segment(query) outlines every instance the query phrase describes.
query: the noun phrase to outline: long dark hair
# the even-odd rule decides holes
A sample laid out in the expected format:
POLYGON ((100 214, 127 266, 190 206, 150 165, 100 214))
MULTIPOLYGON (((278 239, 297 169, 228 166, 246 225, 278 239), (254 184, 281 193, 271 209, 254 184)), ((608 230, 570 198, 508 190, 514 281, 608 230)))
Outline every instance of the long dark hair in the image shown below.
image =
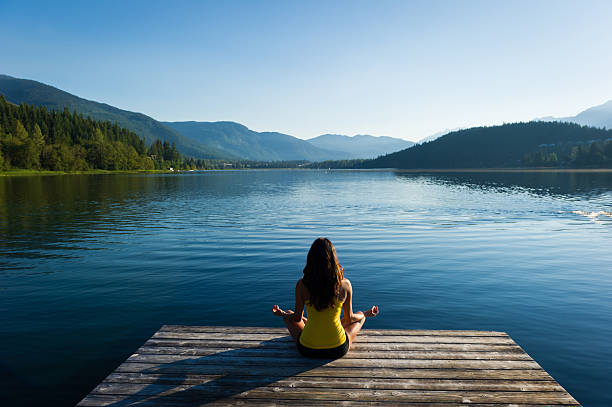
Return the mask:
POLYGON ((303 271, 303 276, 302 280, 309 292, 309 301, 319 311, 329 307, 333 307, 339 292, 340 286, 343 279, 343 271, 342 267, 338 262, 336 252, 330 240, 326 238, 318 238, 313 243, 308 253, 306 265, 303 271))

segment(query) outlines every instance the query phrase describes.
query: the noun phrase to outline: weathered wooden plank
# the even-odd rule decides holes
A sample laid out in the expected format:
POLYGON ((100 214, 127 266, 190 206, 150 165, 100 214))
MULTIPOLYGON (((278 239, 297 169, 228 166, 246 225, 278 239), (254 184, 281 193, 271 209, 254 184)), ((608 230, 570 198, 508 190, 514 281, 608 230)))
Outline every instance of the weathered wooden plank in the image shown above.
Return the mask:
POLYGON ((201 385, 215 380, 219 386, 231 386, 260 385, 264 384, 270 386, 292 388, 296 387, 339 388, 353 388, 418 390, 446 390, 455 391, 460 390, 483 391, 563 391, 562 387, 553 380, 493 380, 489 379, 473 380, 441 379, 405 379, 401 380, 393 379, 369 378, 365 380, 361 378, 322 378, 314 376, 308 377, 280 377, 268 376, 264 378, 255 376, 192 375, 186 376, 176 375, 125 373, 111 373, 103 383, 123 383, 142 384, 144 389, 147 384, 164 385, 201 385))
MULTIPOLYGON (((541 367, 534 361, 528 360, 423 360, 401 359, 359 359, 341 358, 325 363, 331 367, 354 367, 358 368, 383 367, 406 368, 433 368, 456 369, 537 369, 541 367)), ((186 364, 208 364, 212 363, 229 365, 250 366, 259 366, 269 364, 277 366, 286 366, 309 367, 313 366, 313 362, 304 358, 291 358, 257 357, 244 356, 239 358, 217 354, 206 357, 191 357, 179 355, 165 355, 133 354, 126 361, 133 363, 175 364, 179 365, 186 364)))
MULTIPOLYGON (((332 401, 314 400, 310 401, 300 400, 298 405, 303 406, 331 407, 348 406, 397 407, 413 407, 417 406, 430 407, 465 407, 466 403, 450 403, 446 402, 442 403, 428 402, 395 402, 391 403, 384 401, 380 402, 376 401, 363 402, 355 400, 338 400, 332 401)), ((238 399, 229 398, 224 400, 207 403, 202 405, 213 407, 226 406, 243 406, 248 405, 249 407, 260 406, 290 406, 295 407, 297 401, 293 400, 238 399)), ((471 403, 468 405, 479 407, 542 407, 542 404, 521 404, 513 403, 509 404, 503 403, 488 404, 482 403, 471 403)), ((555 404, 547 403, 543 405, 548 407, 579 406, 578 404, 555 404)), ((185 407, 183 403, 180 407, 185 407)))
MULTIPOLYGON (((296 400, 286 399, 255 399, 225 398, 218 400, 190 400, 187 404, 184 400, 172 398, 154 398, 147 401, 147 396, 135 396, 127 400, 125 396, 107 395, 90 395, 77 405, 83 407, 96 407, 109 406, 118 407, 134 405, 141 407, 154 407, 158 406, 169 407, 222 407, 241 406, 258 407, 265 406, 294 407, 298 404, 296 400)), ((465 407, 466 403, 436 403, 424 401, 420 402, 406 402, 396 401, 391 404, 385 401, 334 400, 330 401, 302 399, 298 401, 300 406, 335 407, 339 406, 406 407, 422 406, 427 407, 465 407)), ((480 407, 542 407, 542 404, 492 403, 470 403, 470 405, 480 407)), ((568 404, 546 403, 545 405, 551 407, 558 407, 579 406, 579 404, 568 404)))
MULTIPOLYGON (((490 360, 532 360, 530 356, 517 348, 510 351, 471 352, 417 351, 390 351, 384 352, 368 350, 352 350, 343 357, 343 359, 438 359, 467 359, 490 360)), ((137 354, 162 355, 205 356, 220 354, 230 357, 241 357, 245 356, 256 357, 277 357, 294 358, 300 356, 295 346, 284 349, 271 349, 263 347, 259 348, 223 348, 199 347, 195 348, 181 347, 151 346, 143 346, 136 351, 137 354)))
POLYGON ((539 391, 535 392, 519 391, 489 391, 460 389, 461 393, 447 390, 430 390, 412 389, 408 391, 401 389, 372 389, 354 388, 350 389, 303 387, 282 388, 274 385, 251 387, 247 386, 237 387, 219 385, 213 381, 199 385, 168 385, 146 384, 104 383, 95 388, 92 394, 134 395, 145 396, 167 396, 174 395, 187 398, 210 399, 220 396, 256 398, 291 398, 298 399, 315 395, 321 399, 354 399, 366 401, 384 400, 391 401, 422 401, 424 396, 433 402, 457 401, 492 402, 496 401, 515 402, 521 402, 537 400, 541 402, 546 402, 562 400, 573 404, 573 399, 562 391, 539 391))
POLYGON ((290 366, 278 366, 272 365, 252 366, 247 369, 239 365, 215 364, 172 364, 168 365, 149 363, 131 363, 125 362, 114 371, 124 373, 198 374, 245 375, 278 376, 308 376, 331 377, 356 377, 367 378, 372 377, 406 379, 410 378, 491 379, 546 380, 552 378, 546 372, 541 369, 442 369, 425 368, 419 369, 397 368, 347 368, 323 366, 310 369, 302 367, 290 366))
MULTIPOLYGON (((362 336, 389 336, 393 335, 400 336, 474 336, 479 337, 483 336, 504 337, 508 337, 508 334, 504 332, 488 331, 462 330, 414 330, 408 329, 404 330, 392 329, 363 329, 359 335, 362 336)), ((287 329, 274 327, 242 327, 220 326, 195 326, 173 325, 163 325, 158 332, 176 332, 195 333, 218 332, 232 335, 237 334, 263 333, 270 334, 287 335, 287 329)))
POLYGON ((465 390, 459 391, 407 390, 338 389, 326 388, 297 388, 285 389, 273 386, 247 388, 248 386, 235 388, 223 386, 217 386, 213 381, 203 385, 189 386, 179 385, 175 386, 114 383, 101 383, 91 394, 135 395, 142 396, 175 397, 187 400, 194 400, 217 399, 223 397, 245 398, 288 399, 299 400, 305 398, 323 400, 341 400, 386 401, 390 402, 399 401, 409 402, 416 401, 479 403, 537 403, 542 404, 554 402, 572 404, 576 402, 570 395, 562 391, 547 392, 543 391, 534 392, 482 391, 475 391, 465 390))
MULTIPOLYGON (((404 342, 427 343, 487 343, 514 344, 513 339, 506 337, 472 337, 434 336, 400 336, 396 335, 382 336, 357 336, 360 343, 374 343, 387 342, 400 343, 404 342)), ((183 339, 226 339, 228 334, 219 332, 203 332, 199 333, 179 332, 158 332, 153 335, 154 338, 183 339)), ((255 333, 249 334, 233 334, 232 338, 236 340, 269 341, 290 342, 294 340, 289 336, 280 336, 277 334, 255 333)))
MULTIPOLYGON (((408 351, 415 350, 434 351, 438 350, 445 351, 468 351, 472 352, 481 351, 508 351, 524 353, 523 349, 515 344, 476 344, 466 343, 462 344, 448 343, 395 343, 391 342, 383 343, 360 343, 358 337, 351 347, 351 351, 360 351, 365 350, 382 353, 389 351, 408 351)), ((164 346, 175 347, 204 348, 208 347, 215 348, 221 347, 244 348, 251 348, 255 347, 271 349, 294 349, 296 344, 292 341, 275 342, 240 340, 234 340, 229 337, 225 340, 219 339, 181 339, 151 338, 144 344, 147 346, 164 346)))
MULTIPOLYGON (((325 406, 329 407, 346 406, 350 406, 403 407, 413 407, 417 406, 430 407, 465 407, 467 403, 452 403, 446 402, 442 403, 430 402, 407 402, 395 401, 392 403, 385 401, 368 401, 364 402, 356 400, 336 400, 332 401, 316 400, 299 400, 299 406, 325 406)), ((278 399, 274 400, 258 399, 248 399, 228 398, 228 399, 210 402, 202 405, 209 406, 253 406, 294 406, 297 404, 295 400, 286 400, 278 399)), ((483 407, 541 407, 544 405, 548 407, 579 406, 579 404, 550 404, 552 403, 541 404, 493 403, 495 404, 483 403, 469 403, 470 406, 483 407)), ((185 407, 184 403, 181 407, 185 407)))

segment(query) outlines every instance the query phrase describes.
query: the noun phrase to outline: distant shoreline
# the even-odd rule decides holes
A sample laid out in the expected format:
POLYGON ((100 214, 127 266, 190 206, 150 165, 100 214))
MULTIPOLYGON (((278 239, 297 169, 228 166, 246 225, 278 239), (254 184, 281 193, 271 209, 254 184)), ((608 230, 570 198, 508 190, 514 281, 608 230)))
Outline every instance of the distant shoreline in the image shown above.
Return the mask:
POLYGON ((471 168, 449 169, 423 169, 373 168, 369 169, 351 168, 254 168, 225 168, 227 169, 187 170, 177 170, 173 171, 163 170, 103 170, 69 171, 33 170, 20 170, 0 171, 0 177, 29 176, 79 175, 112 174, 177 174, 197 172, 255 171, 301 170, 312 171, 347 171, 370 172, 385 172, 390 171, 402 173, 612 173, 612 168, 603 168, 599 169, 591 168, 577 168, 573 169, 567 168, 471 168))
POLYGON ((544 167, 540 168, 460 168, 456 169, 452 168, 425 168, 411 169, 389 168, 304 168, 307 170, 332 171, 362 171, 373 172, 388 171, 412 173, 523 173, 527 172, 540 173, 552 172, 565 173, 608 173, 612 172, 612 168, 603 168, 599 169, 593 168, 547 168, 544 167))
POLYGON ((612 168, 549 168, 542 167, 540 168, 471 168, 449 169, 391 169, 398 172, 412 172, 416 173, 433 172, 440 173, 444 172, 451 173, 468 172, 514 173, 527 172, 542 173, 547 172, 570 173, 592 173, 603 172, 605 173, 612 172, 612 168))

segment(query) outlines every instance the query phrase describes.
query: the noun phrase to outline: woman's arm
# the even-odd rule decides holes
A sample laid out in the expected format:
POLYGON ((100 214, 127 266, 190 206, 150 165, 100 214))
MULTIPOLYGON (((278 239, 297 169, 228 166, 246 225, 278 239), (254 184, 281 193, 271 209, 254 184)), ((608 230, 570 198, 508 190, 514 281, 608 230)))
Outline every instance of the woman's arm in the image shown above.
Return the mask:
POLYGON ((303 318, 303 314, 305 302, 305 298, 307 298, 306 289, 301 279, 296 283, 295 294, 295 312, 292 310, 288 310, 284 311, 277 305, 273 305, 272 311, 275 315, 280 316, 287 322, 293 322, 298 323, 305 322, 307 318, 303 318))
POLYGON ((302 321, 303 313, 305 304, 304 285, 301 278, 296 284, 295 293, 295 311, 290 317, 294 322, 298 322, 302 321))
POLYGON ((360 321, 365 318, 364 313, 360 311, 356 313, 353 313, 352 304, 352 285, 348 279, 344 279, 342 282, 342 287, 346 293, 346 295, 343 307, 343 321, 345 325, 360 321))

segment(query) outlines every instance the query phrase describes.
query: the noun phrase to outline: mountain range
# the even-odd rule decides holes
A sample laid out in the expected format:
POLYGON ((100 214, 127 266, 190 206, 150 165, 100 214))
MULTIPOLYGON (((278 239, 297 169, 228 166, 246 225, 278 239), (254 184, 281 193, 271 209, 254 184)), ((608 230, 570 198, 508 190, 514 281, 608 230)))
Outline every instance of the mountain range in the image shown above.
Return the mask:
POLYGON ((316 161, 341 159, 347 156, 340 151, 335 151, 319 148, 304 140, 293 137, 289 135, 275 132, 256 132, 241 124, 227 121, 215 122, 201 122, 190 121, 186 122, 163 122, 163 124, 200 143, 228 153, 233 156, 256 161, 288 161, 295 160, 316 161))
POLYGON ((580 126, 567 124, 567 122, 600 128, 612 128, 612 101, 585 110, 575 116, 559 118, 549 117, 539 119, 535 122, 486 127, 480 127, 440 132, 422 140, 417 144, 397 138, 360 135, 351 137, 335 134, 325 134, 305 141, 284 133, 254 131, 239 123, 226 121, 216 122, 161 122, 143 114, 120 109, 106 104, 84 99, 40 82, 0 75, 0 92, 10 102, 17 104, 24 103, 61 111, 68 109, 97 120, 110 121, 135 132, 149 144, 156 139, 173 143, 182 154, 188 157, 211 159, 269 161, 316 161, 379 158, 372 161, 371 166, 396 166, 400 168, 423 168, 469 166, 510 166, 520 164, 521 154, 532 153, 543 145, 569 145, 608 138, 611 133, 595 133, 580 126))
POLYGON ((350 137, 345 135, 331 134, 326 134, 307 140, 308 142, 322 149, 331 150, 342 151, 346 153, 348 159, 373 158, 393 152, 402 150, 412 146, 416 143, 400 139, 382 136, 378 137, 367 135, 357 135, 350 137))
POLYGON ((410 147, 411 142, 387 137, 357 136, 353 137, 324 135, 310 140, 304 140, 285 134, 274 132, 257 132, 249 129, 245 126, 234 122, 161 122, 143 114, 120 109, 106 104, 84 99, 49 85, 32 80, 15 78, 7 75, 0 75, 0 93, 10 102, 17 104, 25 103, 36 106, 42 106, 50 110, 65 110, 74 111, 97 120, 113 122, 134 132, 145 140, 149 146, 156 138, 174 144, 184 156, 206 159, 250 160, 263 161, 316 161, 358 158, 369 158, 410 147))
POLYGON ((558 118, 552 117, 551 116, 537 119, 543 121, 550 121, 571 122, 594 127, 612 129, 612 99, 602 104, 586 109, 575 116, 558 118))

